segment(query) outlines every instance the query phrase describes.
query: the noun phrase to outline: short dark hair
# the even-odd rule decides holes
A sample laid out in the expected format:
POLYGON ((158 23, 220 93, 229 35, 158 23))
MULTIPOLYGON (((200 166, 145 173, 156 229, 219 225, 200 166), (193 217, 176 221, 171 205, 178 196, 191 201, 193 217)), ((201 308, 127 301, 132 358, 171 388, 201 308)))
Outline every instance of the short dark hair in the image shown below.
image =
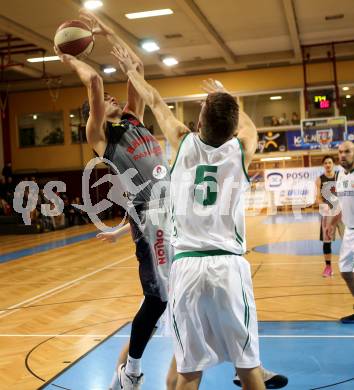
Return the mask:
POLYGON ((84 123, 87 123, 87 121, 89 117, 90 111, 90 107, 89 102, 87 99, 82 105, 81 109, 81 113, 84 123))
POLYGON ((213 145, 218 146, 226 142, 233 134, 238 124, 239 114, 239 108, 237 103, 233 97, 227 93, 220 92, 214 93, 208 95, 203 109, 202 128, 205 141, 213 145))
POLYGON ((334 158, 334 157, 330 155, 325 155, 327 156, 324 156, 322 160, 322 164, 326 161, 324 160, 331 159, 333 163, 335 163, 334 158))

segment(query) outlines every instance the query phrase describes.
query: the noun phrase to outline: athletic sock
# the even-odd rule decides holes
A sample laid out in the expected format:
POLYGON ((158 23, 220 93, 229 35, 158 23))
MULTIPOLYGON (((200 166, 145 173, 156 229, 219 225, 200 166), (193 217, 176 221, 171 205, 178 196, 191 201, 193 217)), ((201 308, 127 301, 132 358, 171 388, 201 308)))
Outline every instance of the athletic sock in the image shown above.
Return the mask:
POLYGON ((135 359, 128 355, 127 361, 125 369, 125 373, 130 376, 135 376, 137 377, 141 375, 141 359, 135 359))

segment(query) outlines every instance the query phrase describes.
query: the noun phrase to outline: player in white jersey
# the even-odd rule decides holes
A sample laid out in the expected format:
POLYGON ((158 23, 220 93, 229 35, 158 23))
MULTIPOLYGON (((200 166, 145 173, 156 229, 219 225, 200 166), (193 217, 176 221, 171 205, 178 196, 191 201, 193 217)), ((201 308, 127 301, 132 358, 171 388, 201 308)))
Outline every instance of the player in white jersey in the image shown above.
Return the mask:
MULTIPOLYGON (((345 169, 339 173, 336 183, 336 190, 341 212, 341 217, 345 226, 345 230, 340 252, 339 261, 339 267, 341 274, 349 289, 354 298, 354 144, 349 141, 344 141, 339 147, 339 163, 345 169)), ((341 322, 354 324, 354 314, 341 318, 341 322)), ((329 234, 332 234, 338 218, 334 218, 332 224, 329 228, 329 234)))
MULTIPOLYGON (((255 390, 265 389, 260 368, 257 321, 249 263, 242 256, 245 249, 243 195, 247 187, 248 177, 246 171, 256 149, 257 141, 257 130, 247 116, 243 115, 247 125, 239 130, 238 139, 232 137, 238 122, 238 106, 233 97, 226 93, 209 94, 202 108, 199 123, 199 134, 187 134, 181 143, 181 135, 186 132, 184 125, 172 116, 168 108, 154 111, 159 95, 148 93, 146 102, 150 105, 157 119, 174 133, 173 146, 180 144, 179 154, 174 165, 171 187, 173 221, 174 219, 176 257, 171 269, 169 303, 171 311, 170 317, 174 330, 174 341, 178 375, 177 390, 198 389, 202 374, 202 370, 223 361, 230 361, 235 364, 244 389, 255 390), (184 188, 184 204, 193 205, 193 209, 186 210, 176 209, 179 184, 184 188), (183 216, 185 210, 189 217, 183 216), (185 240, 179 238, 183 233, 185 240)), ((138 80, 144 85, 143 80, 134 70, 122 51, 116 54, 128 76, 141 96, 146 92, 141 90, 138 80)))

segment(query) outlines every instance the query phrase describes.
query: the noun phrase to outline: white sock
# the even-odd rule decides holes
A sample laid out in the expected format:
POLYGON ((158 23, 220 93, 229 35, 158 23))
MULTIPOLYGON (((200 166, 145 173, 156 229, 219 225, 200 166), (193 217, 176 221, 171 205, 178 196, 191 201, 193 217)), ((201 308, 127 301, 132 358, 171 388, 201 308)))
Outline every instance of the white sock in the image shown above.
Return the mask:
POLYGON ((141 372, 141 359, 135 359, 128 355, 125 371, 127 375, 138 376, 136 377, 140 376, 141 372))

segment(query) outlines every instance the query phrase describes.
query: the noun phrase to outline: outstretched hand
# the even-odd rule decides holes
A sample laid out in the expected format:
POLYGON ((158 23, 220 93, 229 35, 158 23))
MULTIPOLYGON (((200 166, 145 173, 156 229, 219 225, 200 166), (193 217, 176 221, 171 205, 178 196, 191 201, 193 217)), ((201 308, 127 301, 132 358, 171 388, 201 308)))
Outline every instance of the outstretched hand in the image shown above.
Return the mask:
POLYGON ((116 236, 114 232, 103 232, 96 235, 96 238, 101 240, 102 241, 111 242, 109 243, 114 243, 116 240, 116 236))
POLYGON ((120 67, 126 75, 128 71, 132 70, 136 70, 139 65, 138 63, 133 63, 133 62, 127 50, 124 48, 120 46, 114 46, 111 52, 112 55, 118 60, 120 67))
POLYGON ((75 57, 69 54, 62 53, 58 47, 56 46, 54 46, 54 50, 55 54, 59 57, 60 61, 65 64, 69 64, 75 57))
POLYGON ((79 12, 80 19, 86 23, 90 28, 93 34, 96 35, 104 35, 111 34, 112 30, 105 24, 92 12, 86 9, 82 8, 79 12))
POLYGON ((205 92, 210 93, 223 92, 228 93, 228 92, 220 81, 210 78, 206 80, 203 80, 202 88, 205 92))

